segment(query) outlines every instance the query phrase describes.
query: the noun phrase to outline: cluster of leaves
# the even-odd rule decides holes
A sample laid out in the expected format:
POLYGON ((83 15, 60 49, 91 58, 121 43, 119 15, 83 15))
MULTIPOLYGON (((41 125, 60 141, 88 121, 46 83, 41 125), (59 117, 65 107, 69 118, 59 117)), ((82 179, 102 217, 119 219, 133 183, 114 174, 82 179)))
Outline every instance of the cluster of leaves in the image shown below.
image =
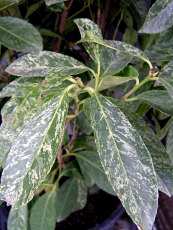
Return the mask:
MULTIPOLYGON (((162 191, 170 197, 173 193, 173 161, 172 148, 173 124, 172 120, 173 110, 172 100, 173 96, 173 66, 171 45, 173 41, 171 35, 173 20, 173 0, 165 1, 157 0, 150 9, 140 33, 158 34, 157 36, 151 35, 152 44, 143 51, 127 43, 113 40, 104 40, 100 28, 92 20, 79 18, 74 21, 80 32, 81 38, 78 45, 83 47, 89 56, 87 63, 80 62, 72 57, 59 53, 43 50, 42 38, 36 28, 22 19, 6 16, 0 17, 0 44, 10 49, 26 53, 7 67, 6 72, 18 77, 0 91, 0 98, 6 97, 10 98, 1 111, 2 117, 2 124, 0 130, 0 163, 3 170, 1 178, 0 199, 12 206, 8 222, 8 228, 13 230, 15 225, 19 229, 44 230, 54 229, 56 222, 63 220, 71 213, 84 207, 86 203, 88 189, 96 184, 100 188, 111 194, 118 196, 126 210, 139 229, 147 230, 152 229, 158 206, 158 191, 162 191), (155 131, 145 120, 145 114, 151 110, 155 125, 155 131), (112 87, 117 93, 120 87, 124 93, 121 98, 113 97, 112 87), (165 126, 161 128, 157 118, 168 120, 165 126), (161 141, 166 135, 167 142, 166 149, 161 141), (152 66, 159 64, 159 70, 152 66), (145 71, 146 75, 141 74, 145 71)), ((13 4, 18 4, 18 1, 3 0, 0 4, 0 11, 13 4)), ((54 6, 57 2, 59 8, 63 7, 64 1, 53 0, 45 1, 48 6, 54 6)), ((132 30, 133 26, 129 24, 128 30, 132 30)))

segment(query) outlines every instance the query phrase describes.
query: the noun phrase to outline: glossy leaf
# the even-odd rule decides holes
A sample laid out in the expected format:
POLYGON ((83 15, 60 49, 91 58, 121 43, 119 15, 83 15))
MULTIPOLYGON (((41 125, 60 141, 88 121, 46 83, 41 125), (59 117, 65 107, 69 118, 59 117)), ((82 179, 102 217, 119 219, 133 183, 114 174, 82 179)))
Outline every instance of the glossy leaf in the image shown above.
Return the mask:
POLYGON ((157 0, 152 6, 150 9, 145 21, 145 22, 140 32, 145 33, 159 33, 166 30, 172 26, 173 24, 173 1, 171 0, 167 0, 165 1, 161 0, 157 0))
POLYGON ((167 91, 163 90, 150 90, 152 91, 147 91, 140 94, 136 96, 136 98, 147 103, 151 105, 155 108, 165 113, 167 113, 173 115, 173 105, 171 97, 168 95, 167 91))
MULTIPOLYGON (((130 77, 114 76, 106 76, 106 77, 101 79, 98 89, 100 91, 110 88, 112 88, 128 82, 134 80, 132 81, 136 81, 137 78, 132 76, 130 77)), ((93 87, 94 87, 95 83, 95 80, 93 80, 88 83, 88 86, 93 87)))
POLYGON ((26 76, 30 77, 39 76, 46 76, 49 74, 55 74, 53 75, 54 77, 56 73, 60 77, 67 75, 75 75, 89 70, 89 68, 85 66, 85 65, 73 58, 62 54, 49 51, 43 51, 38 54, 28 54, 23 56, 12 63, 6 70, 9 74, 20 76, 26 76))
POLYGON ((173 45, 173 28, 171 28, 165 32, 162 32, 159 36, 158 34, 156 38, 156 42, 147 48, 147 50, 145 50, 145 52, 152 62, 157 64, 158 65, 162 66, 162 64, 168 62, 173 59, 172 47, 173 45))
POLYGON ((101 39, 103 39, 102 33, 100 29, 97 24, 95 24, 92 20, 85 18, 81 18, 79 19, 75 19, 74 21, 78 28, 80 32, 81 38, 83 40, 88 39, 88 35, 92 34, 101 39))
MULTIPOLYGON (((108 72, 113 68, 115 74, 115 69, 119 67, 124 63, 123 67, 124 67, 131 61, 131 58, 135 57, 141 59, 151 65, 151 64, 148 58, 144 52, 135 47, 123 42, 118 41, 104 40, 103 39, 101 32, 98 26, 90 20, 88 19, 78 19, 74 21, 77 25, 79 29, 81 36, 81 42, 83 42, 88 52, 93 60, 97 61, 98 65, 100 61, 100 67, 104 69, 100 72, 104 75, 109 75, 113 73, 108 72), (105 69, 102 65, 104 66, 105 64, 105 69), (101 58, 102 60, 99 59, 101 58)), ((122 68, 118 70, 120 71, 122 69, 122 68)))
POLYGON ((113 195, 115 195, 115 193, 109 181, 108 180, 103 168, 100 161, 99 156, 97 152, 85 151, 81 152, 79 152, 76 156, 78 162, 83 175, 86 181, 93 181, 93 183, 103 190, 113 195))
MULTIPOLYGON (((109 75, 113 75, 119 72, 131 61, 132 57, 126 53, 122 53, 117 50, 113 50, 108 48, 101 45, 97 45, 100 47, 100 73, 101 77, 104 77, 109 75)), ((107 41, 108 46, 109 45, 112 45, 112 43, 111 41, 107 41)))
POLYGON ((41 51, 43 47, 42 40, 42 39, 39 33, 34 26, 24 20, 17 18, 13 17, 10 17, 6 16, 8 17, 0 17, 0 43, 6 47, 12 49, 19 51, 26 52, 41 51))
POLYGON ((63 137, 65 121, 68 108, 69 99, 68 94, 68 88, 62 92, 57 98, 45 105, 41 112, 36 115, 32 118, 24 125, 22 130, 14 141, 7 158, 1 179, 1 197, 9 204, 14 205, 18 207, 27 203, 33 198, 35 192, 50 171, 56 158, 57 151, 62 141, 63 137))
POLYGON ((52 191, 46 193, 37 199, 32 208, 31 207, 30 222, 30 228, 33 230, 53 230, 55 229, 56 219, 56 204, 57 196, 56 191, 52 191))
POLYGON ((157 179, 153 166, 151 157, 142 139, 123 113, 116 106, 103 96, 96 95, 85 102, 85 110, 90 120, 95 135, 97 148, 101 162, 109 181, 111 184, 115 192, 120 199, 127 212, 140 229, 151 229, 156 215, 158 194, 157 179))
POLYGON ((79 29, 81 35, 81 39, 82 41, 86 41, 84 44, 84 46, 90 56, 91 57, 94 64, 95 71, 99 71, 102 77, 106 76, 107 75, 112 75, 118 72, 124 68, 131 60, 131 58, 127 55, 122 54, 118 53, 113 50, 108 49, 101 45, 96 43, 92 39, 88 41, 88 36, 92 36, 102 42, 103 42, 103 39, 101 31, 97 25, 95 23, 88 19, 76 19, 75 22, 79 29))
POLYGON ((173 100, 173 61, 170 61, 163 69, 160 73, 159 76, 159 82, 167 89, 168 93, 173 100))
POLYGON ((122 101, 114 99, 111 98, 110 100, 123 111, 125 115, 126 115, 133 126, 136 129, 143 139, 144 142, 151 155, 155 171, 156 171, 158 179, 159 190, 165 193, 170 197, 173 193, 173 166, 170 160, 170 158, 165 148, 150 126, 137 114, 135 114, 132 110, 127 107, 127 103, 122 103, 122 101))
POLYGON ((9 230, 28 230, 28 210, 27 206, 23 206, 18 209, 16 209, 12 207, 9 214, 7 228, 9 230))
POLYGON ((0 167, 3 167, 6 157, 9 151, 10 151, 11 145, 14 140, 18 134, 20 130, 20 127, 17 128, 17 129, 13 127, 14 116, 16 109, 16 102, 15 100, 11 100, 5 104, 1 111, 2 119, 2 123, 0 127, 0 167))
POLYGON ((68 217, 71 213, 83 208, 84 208, 85 205, 87 200, 87 188, 83 181, 79 179, 74 177, 75 178, 71 178, 64 182, 63 184, 59 189, 57 193, 56 210, 57 208, 57 221, 59 222, 63 220, 68 217))

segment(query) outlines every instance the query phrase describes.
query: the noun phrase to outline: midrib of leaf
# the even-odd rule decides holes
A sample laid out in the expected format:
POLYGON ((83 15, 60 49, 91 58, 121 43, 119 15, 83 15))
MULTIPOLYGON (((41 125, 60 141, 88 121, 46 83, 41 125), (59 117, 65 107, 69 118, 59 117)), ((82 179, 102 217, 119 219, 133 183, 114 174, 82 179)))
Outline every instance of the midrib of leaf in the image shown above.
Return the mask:
MULTIPOLYGON (((130 188, 130 191, 135 202, 136 204, 136 200, 133 194, 133 189, 132 191, 131 184, 129 178, 127 174, 126 167, 125 169, 124 164, 121 158, 120 152, 114 139, 112 129, 111 131, 111 126, 107 120, 106 117, 107 119, 107 117, 102 106, 98 97, 96 93, 95 95, 96 99, 99 106, 103 115, 103 117, 107 125, 109 131, 111 135, 111 138, 114 144, 113 147, 117 152, 119 156, 119 158, 121 162, 122 167, 124 170, 125 174, 128 179, 128 184, 130 188)), ((109 180, 111 184, 112 184, 110 180, 109 180)), ((121 197, 119 193, 120 199, 121 197)))
MULTIPOLYGON (((98 39, 94 42, 96 43, 111 49, 119 52, 119 51, 122 53, 126 54, 128 53, 122 50, 121 51, 119 49, 105 43, 105 42, 98 39)), ((150 67, 151 69, 152 67, 152 66, 151 62, 147 59, 140 55, 139 54, 140 59, 147 63, 150 67)))
POLYGON ((33 43, 31 41, 31 43, 21 37, 20 37, 16 34, 15 34, 10 31, 9 31, 3 27, 1 25, 0 28, 1 29, 15 37, 20 40, 24 42, 29 45, 32 45, 32 48, 34 45, 37 49, 37 46, 33 43))
MULTIPOLYGON (((61 215, 62 213, 63 212, 66 205, 65 206, 66 203, 71 190, 73 183, 71 183, 70 186, 69 186, 65 196, 64 202, 61 203, 65 203, 64 204, 60 210, 61 215)), ((73 182, 73 181, 72 180, 72 182, 73 182)), ((61 217, 61 216, 60 215, 60 217, 61 217)))
MULTIPOLYGON (((46 138, 46 133, 48 133, 49 129, 51 126, 53 122, 55 117, 57 114, 57 112, 67 92, 69 91, 70 87, 70 85, 65 91, 64 89, 64 93, 61 97, 59 101, 61 103, 58 103, 58 106, 55 111, 50 123, 49 124, 46 130, 45 129, 45 134, 43 139, 40 145, 40 147, 37 152, 36 157, 38 156, 42 148, 42 146, 46 138)), ((25 178, 25 177, 28 173, 28 172, 32 167, 33 163, 34 165, 35 157, 34 159, 33 157, 32 162, 30 166, 26 172, 23 178, 25 178)), ((63 135, 61 134, 60 138, 60 142, 62 141, 63 135)), ((73 86, 72 84, 71 87, 73 86)), ((48 171, 47 174, 49 173, 48 171)), ((29 194, 28 195, 29 197, 29 194)))
POLYGON ((46 208, 48 205, 48 203, 51 198, 53 192, 51 191, 49 195, 48 193, 48 198, 47 198, 45 203, 44 210, 41 222, 41 229, 43 229, 44 222, 46 215, 46 208))

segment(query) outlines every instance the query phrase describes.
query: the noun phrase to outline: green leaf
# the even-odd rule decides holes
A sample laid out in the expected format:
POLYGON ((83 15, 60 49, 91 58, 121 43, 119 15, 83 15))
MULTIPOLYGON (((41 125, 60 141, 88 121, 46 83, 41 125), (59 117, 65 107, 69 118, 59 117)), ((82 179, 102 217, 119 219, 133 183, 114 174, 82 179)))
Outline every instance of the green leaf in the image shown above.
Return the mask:
POLYGON ((11 146, 11 144, 14 140, 18 134, 20 130, 20 127, 17 129, 13 127, 14 113, 15 115, 16 102, 15 100, 11 100, 5 104, 1 111, 2 119, 2 123, 0 129, 0 167, 3 167, 7 155, 10 150, 11 146))
POLYGON ((76 156, 78 162, 81 170, 86 182, 89 181, 93 181, 93 184, 95 184, 100 188, 110 194, 115 195, 115 193, 112 188, 109 181, 108 180, 100 161, 99 156, 97 152, 86 151, 82 151, 77 153, 76 156))
POLYGON ((103 38, 100 30, 98 26, 90 20, 88 19, 76 19, 74 22, 76 23, 79 29, 81 36, 81 41, 79 41, 84 43, 84 46, 91 57, 95 63, 97 69, 99 65, 100 67, 100 74, 103 76, 108 75, 112 75, 118 72, 126 66, 131 60, 134 57, 141 59, 146 62, 151 66, 151 64, 148 58, 145 53, 137 48, 130 45, 126 43, 118 41, 103 40, 103 38))
MULTIPOLYGON (((128 82, 134 80, 132 81, 136 81, 137 78, 133 76, 129 77, 115 76, 106 76, 106 77, 101 79, 98 89, 100 91, 110 88, 115 87, 128 82)), ((95 80, 91 80, 87 85, 90 87, 94 87, 95 83, 95 80)))
POLYGON ((172 163, 173 165, 173 123, 172 121, 168 132, 168 133, 166 141, 166 149, 170 157, 172 163))
POLYGON ((46 5, 49 6, 59 3, 63 3, 64 1, 68 1, 66 0, 45 0, 46 5))
POLYGON ((27 12, 25 18, 28 18, 30 16, 40 8, 43 3, 43 1, 41 0, 33 4, 28 7, 27 12))
POLYGON ((101 31, 97 25, 95 23, 88 19, 77 19, 73 22, 75 22, 79 29, 81 36, 81 40, 83 41, 87 41, 83 44, 86 50, 92 59, 96 71, 98 71, 98 68, 100 68, 100 75, 103 77, 107 75, 112 75, 118 72, 124 68, 131 60, 131 58, 127 55, 122 54, 118 53, 114 50, 108 49, 103 46, 94 42, 97 38, 102 43, 103 39, 101 31), (95 38, 95 40, 90 39, 88 43, 88 36, 91 36, 95 38))
POLYGON ((82 40, 86 40, 88 39, 88 35, 93 34, 91 35, 95 36, 100 39, 103 39, 102 33, 100 29, 97 24, 95 24, 92 20, 85 18, 81 18, 79 19, 75 19, 74 21, 78 28, 80 32, 81 38, 82 40))
POLYGON ((170 160, 168 153, 167 153, 165 148, 153 131, 145 122, 142 118, 135 114, 131 111, 127 110, 127 106, 125 103, 123 109, 121 104, 116 101, 115 103, 120 107, 128 118, 131 123, 141 136, 142 137, 145 144, 151 155, 155 170, 157 174, 158 178, 158 180, 159 190, 165 193, 169 196, 173 195, 173 166, 170 160))
POLYGON ((18 18, 12 17, 7 17, 9 16, 5 17, 0 17, 0 40, 1 44, 8 48, 13 49, 19 51, 26 52, 41 51, 43 48, 42 39, 39 33, 35 27, 26 21, 18 18))
POLYGON ((173 61, 170 61, 163 69, 160 73, 159 76, 159 82, 166 88, 168 93, 173 100, 173 61))
POLYGON ((101 162, 109 181, 111 184, 116 194, 120 199, 127 212, 140 229, 151 229, 156 215, 157 210, 158 188, 156 175, 153 166, 151 157, 142 139, 123 113, 116 106, 103 96, 96 95, 85 101, 84 107, 89 118, 95 135, 97 148, 101 162))
POLYGON ((75 75, 89 70, 89 68, 84 65, 84 64, 69 56, 64 55, 62 54, 49 51, 43 51, 38 54, 28 54, 23 56, 15 61, 9 66, 7 67, 6 72, 13 75, 22 76, 32 77, 37 76, 46 76, 50 74, 54 74, 53 77, 56 74, 61 76, 68 75, 75 75))
POLYGON ((56 214, 56 204, 57 196, 56 191, 52 191, 46 193, 37 199, 32 208, 31 207, 30 222, 30 228, 33 230, 54 230, 55 228, 57 215, 56 214))
POLYGON ((81 179, 77 178, 71 178, 66 181, 63 184, 59 189, 57 193, 56 210, 57 208, 57 221, 59 222, 63 220, 68 217, 71 213, 76 211, 80 209, 83 209, 86 204, 87 198, 87 188, 83 181, 81 179))
POLYGON ((149 104, 155 108, 165 113, 173 115, 173 105, 172 100, 167 91, 163 90, 152 90, 141 93, 135 97, 135 98, 145 102, 149 104))
POLYGON ((9 230, 27 230, 28 228, 28 210, 27 206, 23 206, 18 209, 16 209, 12 207, 9 214, 7 227, 8 229, 9 230))
POLYGON ((173 45, 173 28, 171 28, 165 32, 163 32, 159 35, 156 35, 155 40, 156 38, 156 42, 147 48, 148 49, 144 51, 153 63, 158 63, 156 64, 162 66, 163 63, 168 62, 172 59, 173 59, 172 47, 173 45))
POLYGON ((0 11, 7 9, 9 7, 19 3, 21 1, 19 0, 1 0, 0 3, 0 11))
POLYGON ((63 91, 53 100, 45 105, 43 109, 36 115, 33 117, 23 126, 22 130, 14 141, 7 158, 5 164, 1 179, 1 197, 9 204, 14 205, 18 207, 27 203, 33 198, 35 192, 43 181, 50 171, 53 165, 56 158, 58 148, 60 147, 63 138, 66 115, 67 116, 69 99, 68 92, 71 88, 68 88, 63 91))
MULTIPOLYGON (((107 76, 109 75, 113 75, 121 71, 132 59, 132 57, 127 53, 122 53, 117 50, 111 49, 108 48, 98 44, 94 44, 97 45, 98 45, 100 49, 100 55, 99 59, 100 67, 100 74, 102 78, 107 76)), ((107 41, 107 44, 111 46, 112 44, 112 42, 111 41, 107 41)))
POLYGON ((132 28, 126 28, 125 32, 123 36, 123 41, 132 45, 136 45, 135 44, 137 41, 137 32, 132 28))
POLYGON ((164 0, 166 1, 161 0, 157 0, 152 6, 150 9, 148 14, 145 20, 145 22, 141 30, 139 31, 142 33, 159 33, 164 31, 171 27, 173 24, 173 1, 171 0, 164 0))

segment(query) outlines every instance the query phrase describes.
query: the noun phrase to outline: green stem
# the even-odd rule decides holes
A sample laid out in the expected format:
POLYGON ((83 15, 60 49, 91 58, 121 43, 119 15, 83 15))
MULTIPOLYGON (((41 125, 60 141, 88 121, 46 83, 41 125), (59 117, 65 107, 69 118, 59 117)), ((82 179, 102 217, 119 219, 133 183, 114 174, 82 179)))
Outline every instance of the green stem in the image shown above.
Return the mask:
POLYGON ((127 98, 129 102, 129 100, 128 97, 132 95, 133 94, 138 90, 145 84, 150 81, 152 80, 148 77, 146 78, 140 82, 140 83, 135 85, 128 93, 123 96, 123 98, 126 102, 127 100, 127 98))

